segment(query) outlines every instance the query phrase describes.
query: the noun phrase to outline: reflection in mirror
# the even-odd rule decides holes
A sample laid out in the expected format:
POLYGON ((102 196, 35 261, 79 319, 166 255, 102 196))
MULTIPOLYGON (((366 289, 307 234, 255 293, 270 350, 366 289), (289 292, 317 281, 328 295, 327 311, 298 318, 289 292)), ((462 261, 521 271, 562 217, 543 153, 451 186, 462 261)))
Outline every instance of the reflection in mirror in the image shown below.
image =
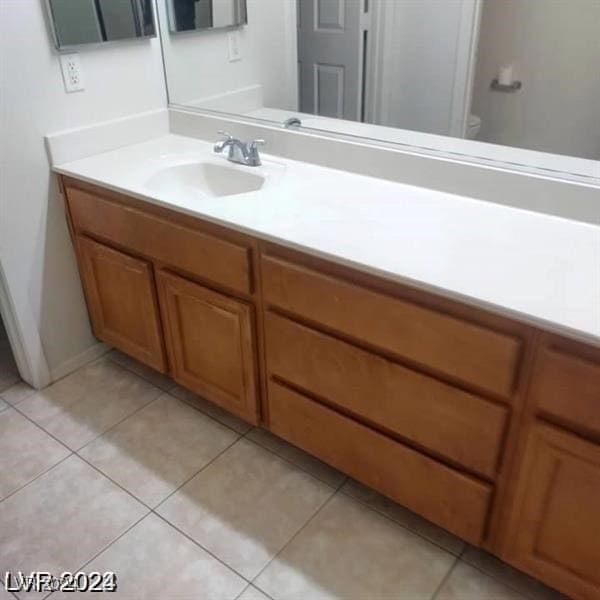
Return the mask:
POLYGON ((169 23, 171 32, 178 32, 199 29, 218 29, 239 26, 247 23, 246 0, 167 0, 169 9, 169 23))
POLYGON ((57 48, 63 48, 76 45, 113 41, 131 38, 147 37, 156 35, 153 4, 153 0, 47 0, 48 11, 52 22, 56 44, 57 48))
MULTIPOLYGON (((280 123, 295 117, 300 119, 303 127, 337 132, 467 155, 489 156, 497 144, 600 161, 600 42, 600 1, 590 0, 247 0, 248 26, 240 30, 239 55, 232 57, 226 33, 207 36, 168 36, 163 41, 170 103, 237 114, 280 123)), ((159 1, 160 19, 166 19, 166 11, 159 1)))

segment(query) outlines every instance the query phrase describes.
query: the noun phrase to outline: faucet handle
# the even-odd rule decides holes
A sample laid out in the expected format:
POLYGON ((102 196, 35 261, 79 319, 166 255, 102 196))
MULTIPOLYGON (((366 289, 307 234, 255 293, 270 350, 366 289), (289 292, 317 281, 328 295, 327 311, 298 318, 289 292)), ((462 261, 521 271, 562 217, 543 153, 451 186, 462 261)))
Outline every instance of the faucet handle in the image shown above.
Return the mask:
POLYGON ((262 162, 258 150, 258 146, 262 146, 266 144, 266 141, 263 139, 254 139, 247 147, 247 152, 246 154, 247 160, 246 164, 249 166, 261 166, 262 162))
POLYGON ((218 141, 214 144, 214 152, 219 154, 223 152, 230 142, 232 142, 233 138, 230 134, 224 131, 220 130, 219 129, 218 134, 225 138, 218 141))

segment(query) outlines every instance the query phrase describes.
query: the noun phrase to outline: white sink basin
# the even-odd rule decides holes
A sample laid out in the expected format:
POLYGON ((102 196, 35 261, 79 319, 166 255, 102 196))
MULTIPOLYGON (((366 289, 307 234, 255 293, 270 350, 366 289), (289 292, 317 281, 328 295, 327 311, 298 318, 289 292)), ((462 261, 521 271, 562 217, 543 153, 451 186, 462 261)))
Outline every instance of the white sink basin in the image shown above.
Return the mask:
POLYGON ((182 193, 198 195, 205 197, 225 197, 259 190, 264 186, 267 179, 267 174, 265 170, 259 167, 249 167, 225 164, 217 164, 213 162, 190 162, 182 164, 171 165, 158 170, 146 180, 145 185, 149 190, 161 193, 182 193))

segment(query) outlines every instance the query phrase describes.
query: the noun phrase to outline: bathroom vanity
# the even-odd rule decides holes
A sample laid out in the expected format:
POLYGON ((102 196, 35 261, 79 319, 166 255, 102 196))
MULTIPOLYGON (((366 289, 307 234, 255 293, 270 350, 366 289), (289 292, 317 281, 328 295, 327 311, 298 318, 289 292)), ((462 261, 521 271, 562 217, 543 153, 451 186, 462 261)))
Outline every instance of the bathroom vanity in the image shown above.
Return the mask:
MULTIPOLYGON (((295 236, 303 216, 284 187, 195 201, 179 192, 170 201, 168 187, 153 190, 116 181, 109 157, 135 171, 126 149, 58 167, 69 222, 93 329, 98 338, 172 378, 185 387, 251 423, 258 424, 471 543, 480 546, 574 598, 599 598, 600 590, 600 338, 571 324, 553 324, 548 315, 531 315, 506 301, 504 308, 483 297, 475 300, 458 284, 424 284, 402 270, 404 248, 398 243, 396 257, 382 232, 378 249, 368 215, 386 204, 357 205, 336 216, 331 204, 313 219, 331 219, 330 242, 343 238, 351 218, 366 229, 364 238, 344 239, 339 256, 318 246, 314 231, 304 230, 304 245, 295 236), (264 233, 276 221, 279 233, 264 233)), ((426 231, 426 223, 405 213, 395 237, 422 235, 425 246, 440 243, 439 253, 459 251, 426 231)), ((534 302, 535 283, 515 270, 514 279, 523 283, 519 302, 534 302)), ((384 182, 382 189, 401 206, 410 190, 384 182)), ((518 219, 535 218, 526 212, 497 206, 498 211, 513 211, 516 225, 507 234, 519 237, 518 219)), ((314 180, 335 177, 338 191, 343 184, 343 174, 315 168, 314 180)), ((435 247, 422 267, 445 277, 447 267, 435 264, 435 247)), ((454 270, 466 280, 471 276, 469 266, 458 257, 454 270)), ((490 264, 491 278, 480 282, 488 291, 501 284, 490 264)), ((456 248, 464 235, 446 222, 445 235, 456 236, 456 248)), ((499 213, 489 217, 500 228, 499 213)), ((536 232, 533 221, 523 229, 536 232)), ((513 247, 501 248, 509 257, 513 247)))

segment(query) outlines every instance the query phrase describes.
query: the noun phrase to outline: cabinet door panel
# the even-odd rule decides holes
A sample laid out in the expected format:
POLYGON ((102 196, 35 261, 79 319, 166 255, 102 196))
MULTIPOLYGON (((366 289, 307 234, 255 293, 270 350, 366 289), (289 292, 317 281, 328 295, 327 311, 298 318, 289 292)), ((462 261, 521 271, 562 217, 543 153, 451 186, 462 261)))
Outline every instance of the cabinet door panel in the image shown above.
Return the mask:
POLYGON ((173 377, 184 386, 250 422, 257 423, 257 407, 252 314, 250 306, 164 271, 158 271, 157 278, 167 342, 173 377))
POLYGON ((77 244, 80 260, 82 278, 93 328, 97 337, 150 366, 162 372, 166 372, 166 364, 160 325, 158 308, 151 265, 145 261, 134 258, 84 237, 77 237, 77 244))
POLYGON ((549 426, 539 424, 532 427, 521 474, 515 507, 517 516, 513 530, 515 540, 513 548, 515 562, 533 574, 571 596, 579 598, 600 598, 600 446, 583 440, 549 426))

